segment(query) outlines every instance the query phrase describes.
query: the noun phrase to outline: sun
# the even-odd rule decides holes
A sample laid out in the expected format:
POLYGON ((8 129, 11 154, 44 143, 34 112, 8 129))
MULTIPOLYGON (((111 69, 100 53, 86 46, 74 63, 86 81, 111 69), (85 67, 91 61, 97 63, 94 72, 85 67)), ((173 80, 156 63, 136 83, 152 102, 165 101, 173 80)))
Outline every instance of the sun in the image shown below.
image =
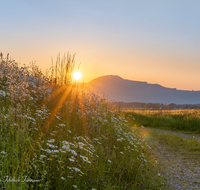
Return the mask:
POLYGON ((76 71, 73 75, 73 77, 75 80, 79 80, 81 77, 81 73, 77 71, 77 73, 76 71))

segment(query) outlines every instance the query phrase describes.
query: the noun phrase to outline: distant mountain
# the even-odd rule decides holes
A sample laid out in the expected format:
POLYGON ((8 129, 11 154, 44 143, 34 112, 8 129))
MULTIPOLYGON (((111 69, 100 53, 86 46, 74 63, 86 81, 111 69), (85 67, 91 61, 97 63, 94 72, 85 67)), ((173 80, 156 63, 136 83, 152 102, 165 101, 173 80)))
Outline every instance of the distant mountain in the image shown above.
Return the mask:
POLYGON ((200 91, 194 91, 178 90, 174 88, 167 88, 157 84, 150 84, 146 82, 134 81, 124 79, 118 76, 112 75, 107 75, 109 76, 105 76, 99 77, 87 83, 87 87, 95 90, 102 94, 104 94, 107 99, 111 101, 135 102, 154 103, 159 103, 168 104, 172 103, 179 104, 199 104, 200 102, 200 91))

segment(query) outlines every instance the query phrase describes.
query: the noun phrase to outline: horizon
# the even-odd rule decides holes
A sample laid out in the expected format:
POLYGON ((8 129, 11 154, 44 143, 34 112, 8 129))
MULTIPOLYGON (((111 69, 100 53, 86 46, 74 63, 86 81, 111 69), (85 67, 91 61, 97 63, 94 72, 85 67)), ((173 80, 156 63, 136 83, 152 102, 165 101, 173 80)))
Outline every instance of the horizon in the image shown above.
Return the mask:
POLYGON ((159 84, 168 88, 174 88, 181 90, 200 91, 200 86, 199 81, 200 57, 199 53, 200 47, 200 11, 200 2, 186 0, 180 1, 150 1, 144 0, 139 2, 132 0, 119 1, 117 0, 98 0, 94 2, 90 0, 80 1, 82 0, 67 1, 69 0, 32 1, 18 0, 20 1, 6 0, 1 3, 2 8, 0 15, 2 19, 1 24, 4 28, 0 31, 1 39, 1 47, 0 51, 5 55, 9 52, 11 58, 15 59, 18 63, 27 65, 32 61, 44 71, 52 66, 51 57, 54 63, 59 52, 61 57, 69 51, 72 55, 76 53, 75 59, 76 63, 75 70, 79 70, 82 74, 81 81, 86 83, 100 76, 111 75, 117 75, 125 79, 139 81, 143 81, 153 84, 159 84), (80 69, 77 68, 81 62, 80 69))

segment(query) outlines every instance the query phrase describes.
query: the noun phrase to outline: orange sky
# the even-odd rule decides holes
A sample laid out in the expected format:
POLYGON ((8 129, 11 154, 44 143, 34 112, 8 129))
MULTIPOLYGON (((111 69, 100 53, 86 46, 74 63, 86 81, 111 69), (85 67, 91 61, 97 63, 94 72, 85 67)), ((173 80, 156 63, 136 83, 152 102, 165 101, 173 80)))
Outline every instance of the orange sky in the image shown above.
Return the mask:
POLYGON ((36 0, 31 2, 23 0, 17 2, 13 0, 9 0, 2 3, 3 10, 1 10, 0 17, 2 18, 1 25, 4 29, 0 31, 1 38, 0 51, 6 55, 9 52, 11 56, 18 62, 26 65, 35 60, 37 65, 44 70, 51 66, 51 57, 55 60, 58 53, 63 54, 68 51, 72 54, 76 53, 76 59, 77 67, 81 61, 80 70, 83 76, 82 81, 87 82, 97 77, 105 75, 118 75, 126 79, 140 81, 145 81, 149 83, 156 83, 166 87, 175 88, 185 90, 200 90, 200 77, 199 73, 200 67, 200 3, 197 1, 167 1, 133 1, 129 0, 121 1, 107 0, 95 1, 87 0, 83 2, 79 0, 69 1, 57 0, 42 1, 36 0))

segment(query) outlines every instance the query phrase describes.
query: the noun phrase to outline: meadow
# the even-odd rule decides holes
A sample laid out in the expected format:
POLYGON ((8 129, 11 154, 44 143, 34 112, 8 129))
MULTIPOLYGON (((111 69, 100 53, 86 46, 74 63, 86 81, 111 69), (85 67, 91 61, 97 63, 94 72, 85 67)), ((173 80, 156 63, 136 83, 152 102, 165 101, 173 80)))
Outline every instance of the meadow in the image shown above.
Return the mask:
POLYGON ((67 54, 62 57, 58 56, 55 64, 44 74, 37 66, 33 64, 29 66, 24 65, 20 67, 14 60, 9 60, 2 57, 0 60, 0 168, 0 189, 8 190, 45 189, 53 190, 72 189, 86 190, 113 189, 159 189, 164 186, 163 182, 158 175, 155 160, 151 155, 151 148, 142 136, 131 128, 127 120, 124 119, 123 114, 118 113, 109 108, 106 99, 101 97, 97 93, 81 90, 72 80, 71 75, 75 66, 74 56, 67 54))
POLYGON ((198 109, 189 109, 187 110, 140 110, 128 111, 124 111, 125 118, 134 124, 137 124, 138 126, 151 127, 157 128, 174 130, 181 131, 185 131, 195 133, 200 133, 200 110, 198 109))

